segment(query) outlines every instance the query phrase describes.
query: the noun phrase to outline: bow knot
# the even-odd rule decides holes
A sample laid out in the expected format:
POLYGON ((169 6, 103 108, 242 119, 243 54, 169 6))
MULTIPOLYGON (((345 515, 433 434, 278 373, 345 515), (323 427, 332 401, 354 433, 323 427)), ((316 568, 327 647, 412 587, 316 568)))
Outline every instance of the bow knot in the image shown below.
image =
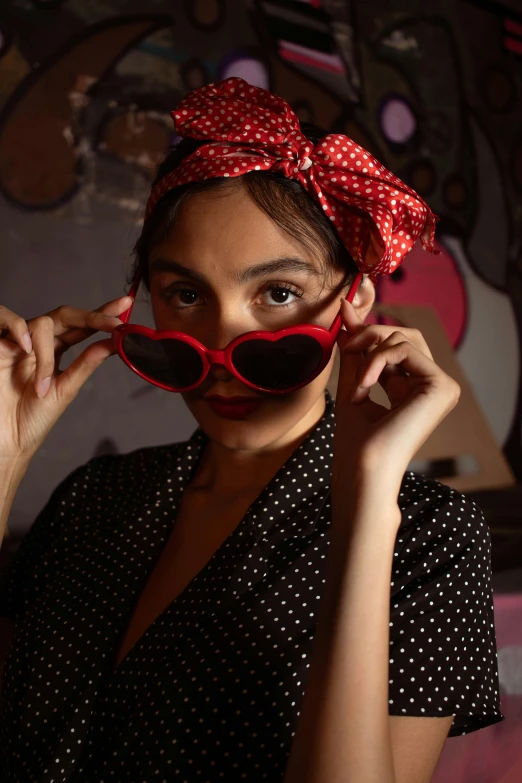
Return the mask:
POLYGON ((172 113, 177 135, 203 140, 202 144, 177 167, 154 185, 146 209, 146 219, 160 198, 171 189, 183 184, 212 178, 240 176, 252 170, 282 171, 285 177, 297 180, 322 209, 334 226, 341 241, 361 271, 368 274, 375 284, 378 274, 392 274, 420 237, 425 249, 434 252, 434 236, 437 217, 418 194, 386 168, 368 151, 344 134, 327 134, 315 145, 302 133, 297 115, 284 99, 265 90, 251 85, 239 77, 231 77, 223 81, 205 85, 187 94, 172 113))

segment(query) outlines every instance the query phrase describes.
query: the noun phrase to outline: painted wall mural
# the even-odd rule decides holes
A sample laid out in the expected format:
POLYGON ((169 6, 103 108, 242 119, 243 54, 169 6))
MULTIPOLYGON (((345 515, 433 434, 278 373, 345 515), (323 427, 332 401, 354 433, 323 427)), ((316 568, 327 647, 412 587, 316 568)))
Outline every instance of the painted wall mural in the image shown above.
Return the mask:
MULTIPOLYGON (((300 117, 316 122, 328 130, 346 132, 423 195, 441 218, 437 232, 438 256, 432 257, 415 248, 404 267, 378 283, 377 301, 392 304, 426 303, 434 307, 491 427, 518 480, 522 477, 522 414, 520 376, 522 130, 516 119, 521 99, 522 15, 513 5, 475 0, 394 3, 339 0, 237 0, 201 0, 181 3, 155 2, 154 13, 135 13, 137 4, 118 0, 48 2, 12 0, 3 8, 0 20, 0 188, 4 208, 16 210, 25 227, 41 212, 61 222, 62 234, 81 222, 96 225, 95 210, 112 208, 129 231, 127 239, 139 229, 139 218, 156 165, 175 138, 169 113, 186 91, 213 80, 236 75, 286 96, 300 117)), ((94 249, 97 241, 95 227, 91 240, 94 249)))
MULTIPOLYGON (((10 1, 0 17, 0 188, 4 209, 15 210, 26 227, 39 212, 61 222, 61 234, 81 222, 93 224, 92 247, 97 246, 95 210, 112 209, 134 237, 155 166, 175 139, 169 113, 187 90, 234 74, 286 96, 300 117, 315 122, 328 130, 345 132, 363 145, 426 198, 441 218, 437 232, 438 257, 415 248, 404 267, 378 283, 377 301, 392 304, 424 303, 434 307, 500 446, 519 481, 522 476, 522 412, 520 380, 522 130, 516 119, 521 106, 522 16, 516 5, 474 0, 393 3, 340 0, 237 0, 201 0, 176 4, 156 1, 153 13, 135 13, 137 4, 118 0, 10 1)), ((3 296, 9 296, 9 284, 3 286, 3 296)), ((117 433, 107 433, 117 443, 117 433)))
MULTIPOLYGON (((347 133, 417 190, 440 216, 436 257, 414 248, 405 265, 378 283, 377 300, 385 304, 425 304, 434 307, 492 430, 518 481, 522 482, 522 21, 520 0, 237 0, 153 0, 3 0, 0 21, 0 301, 29 318, 65 303, 92 309, 122 293, 151 178, 161 157, 176 140, 169 113, 189 89, 234 75, 285 96, 301 119, 313 121, 330 131, 347 133)), ((111 359, 89 380, 34 459, 14 504, 11 524, 15 539, 26 531, 58 482, 91 456, 186 439, 197 425, 180 399, 142 381, 111 359)), ((493 783, 519 763, 519 724, 507 723, 488 729, 488 765, 480 764, 481 783, 493 783)), ((437 781, 476 782, 477 735, 468 742, 444 751, 437 781)), ((504 712, 520 716, 520 691, 508 676, 504 712)), ((136 319, 152 325, 150 309, 145 301, 135 304, 136 319)), ((70 362, 81 350, 72 349, 70 362)))

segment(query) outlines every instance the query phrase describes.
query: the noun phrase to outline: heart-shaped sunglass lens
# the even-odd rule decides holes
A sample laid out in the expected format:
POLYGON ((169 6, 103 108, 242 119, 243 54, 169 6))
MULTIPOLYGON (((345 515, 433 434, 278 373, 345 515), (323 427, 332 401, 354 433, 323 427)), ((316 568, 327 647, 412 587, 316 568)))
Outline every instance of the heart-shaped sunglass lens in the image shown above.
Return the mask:
POLYGON ((233 350, 232 356, 233 364, 241 375, 249 381, 267 390, 281 390, 293 388, 306 381, 318 367, 322 358, 322 348, 318 341, 312 337, 305 335, 289 335, 276 341, 260 340, 248 340, 241 343, 233 350))
POLYGON ((165 385, 180 389, 187 388, 197 382, 203 373, 203 363, 197 351, 186 342, 173 339, 153 340, 144 335, 136 333, 129 333, 124 336, 122 342, 123 351, 133 367, 146 376, 160 382, 165 385))

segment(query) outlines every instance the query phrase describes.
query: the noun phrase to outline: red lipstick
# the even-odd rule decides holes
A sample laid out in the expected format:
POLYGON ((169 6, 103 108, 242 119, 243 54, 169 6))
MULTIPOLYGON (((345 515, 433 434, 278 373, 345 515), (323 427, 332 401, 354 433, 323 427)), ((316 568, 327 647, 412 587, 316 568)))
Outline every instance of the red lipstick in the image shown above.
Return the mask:
POLYGON ((216 400, 220 402, 237 403, 257 401, 260 398, 255 398, 251 396, 230 396, 214 394, 206 395, 206 399, 216 400))
POLYGON ((243 419, 258 408, 263 400, 252 397, 210 395, 205 397, 210 408, 221 417, 231 419, 243 419))

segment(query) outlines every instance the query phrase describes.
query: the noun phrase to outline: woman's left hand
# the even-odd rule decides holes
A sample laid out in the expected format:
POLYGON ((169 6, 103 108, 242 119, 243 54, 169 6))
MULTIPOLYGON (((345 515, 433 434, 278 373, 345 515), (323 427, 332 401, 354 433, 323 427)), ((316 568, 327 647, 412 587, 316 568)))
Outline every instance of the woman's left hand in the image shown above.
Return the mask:
POLYGON ((336 427, 335 431, 332 480, 332 490, 342 495, 353 476, 367 485, 368 479, 389 497, 397 498, 406 468, 418 450, 440 423, 457 404, 460 396, 460 386, 435 363, 427 344, 418 329, 379 325, 365 325, 350 302, 342 299, 341 316, 345 330, 340 330, 337 340, 340 352, 340 366, 335 408, 336 427), (390 410, 368 398, 370 387, 379 381, 390 401, 390 410))

